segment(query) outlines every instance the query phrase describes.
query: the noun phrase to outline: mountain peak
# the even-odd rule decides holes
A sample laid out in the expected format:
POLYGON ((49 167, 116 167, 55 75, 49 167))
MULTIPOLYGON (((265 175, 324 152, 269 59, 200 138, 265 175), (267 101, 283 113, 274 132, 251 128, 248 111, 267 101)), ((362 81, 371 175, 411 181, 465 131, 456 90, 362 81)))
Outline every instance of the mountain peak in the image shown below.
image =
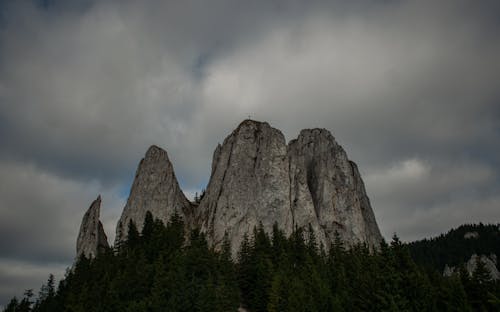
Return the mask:
POLYGON ((168 155, 167 151, 156 145, 151 145, 146 152, 144 159, 147 160, 151 161, 152 160, 167 159, 168 161, 168 155))
POLYGON ((192 218, 192 208, 190 203, 186 198, 180 188, 171 163, 165 150, 153 144, 147 151, 144 158, 140 162, 136 172, 135 178, 125 207, 118 223, 115 243, 119 243, 125 239, 127 235, 128 225, 130 221, 134 222, 138 229, 142 229, 143 224, 147 211, 150 211, 154 217, 159 219, 166 223, 176 211, 189 223, 192 218))
POLYGON ((101 196, 99 195, 96 200, 94 200, 84 215, 77 240, 77 258, 83 255, 88 258, 93 258, 104 249, 109 247, 106 234, 105 233, 101 221, 99 220, 101 201, 101 196))
POLYGON ((348 244, 364 242, 373 247, 377 246, 382 239, 360 176, 357 168, 352 166, 345 152, 328 130, 319 128, 302 130, 297 138, 286 145, 283 134, 265 122, 245 120, 215 149, 212 171, 206 193, 197 210, 197 217, 210 242, 217 247, 226 233, 231 242, 233 253, 238 247, 245 233, 250 233, 260 224, 270 233, 275 222, 286 234, 290 234, 296 227, 311 228, 319 241, 328 249, 337 231, 348 244))
POLYGON ((287 145, 283 133, 266 122, 245 119, 214 150, 210 180, 203 197, 199 203, 193 204, 187 200, 180 188, 166 150, 154 145, 150 147, 139 164, 129 197, 117 226, 116 243, 126 240, 128 224, 132 220, 140 231, 147 212, 166 223, 176 211, 184 219, 187 229, 199 228, 206 233, 209 243, 218 248, 227 234, 234 255, 245 234, 250 234, 261 224, 266 232, 271 232, 275 222, 288 236, 296 228, 312 229, 319 243, 328 248, 338 234, 347 244, 366 243, 375 249, 382 240, 364 185, 356 165, 349 160, 346 153, 328 130, 320 128, 305 129, 287 145))

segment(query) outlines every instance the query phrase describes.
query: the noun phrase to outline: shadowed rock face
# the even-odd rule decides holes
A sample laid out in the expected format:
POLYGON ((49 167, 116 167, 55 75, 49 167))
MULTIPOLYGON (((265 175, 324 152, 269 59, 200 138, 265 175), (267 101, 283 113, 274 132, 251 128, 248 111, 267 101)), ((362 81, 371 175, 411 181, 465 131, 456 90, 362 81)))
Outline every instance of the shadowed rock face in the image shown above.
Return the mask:
POLYGON ((286 234, 290 234, 295 227, 312 228, 318 241, 328 248, 337 233, 347 244, 366 243, 371 247, 378 246, 382 239, 361 178, 356 165, 348 159, 344 150, 335 141, 332 135, 325 129, 311 129, 303 130, 297 139, 286 145, 282 133, 268 124, 250 120, 246 120, 216 148, 212 166, 212 174, 205 195, 197 210, 197 220, 211 243, 216 247, 220 245, 226 231, 234 254, 237 250, 245 233, 252 233, 253 228, 261 223, 266 231, 270 232, 275 221, 286 234))
POLYGON ((102 224, 99 219, 101 200, 100 195, 91 205, 85 214, 82 221, 77 241, 77 258, 83 254, 88 258, 94 258, 99 253, 109 247, 106 234, 105 233, 102 224))
POLYGON ((121 216, 117 225, 115 243, 118 243, 126 239, 129 221, 133 221, 140 232, 142 228, 147 211, 151 212, 154 218, 160 219, 165 223, 169 221, 170 217, 176 212, 185 220, 186 224, 192 224, 192 210, 191 205, 184 195, 179 186, 166 151, 156 146, 151 146, 144 157, 139 164, 131 190, 130 194, 121 216))

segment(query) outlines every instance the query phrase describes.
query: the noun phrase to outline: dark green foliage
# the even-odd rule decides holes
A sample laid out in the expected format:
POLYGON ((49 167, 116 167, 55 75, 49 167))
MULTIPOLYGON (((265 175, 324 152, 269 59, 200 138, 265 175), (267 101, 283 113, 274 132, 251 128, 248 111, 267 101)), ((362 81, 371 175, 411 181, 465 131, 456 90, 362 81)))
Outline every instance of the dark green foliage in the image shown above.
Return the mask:
POLYGON ((32 292, 27 292, 21 302, 14 298, 4 311, 200 311, 236 311, 240 305, 250 311, 498 311, 500 306, 500 284, 490 279, 481 261, 472 277, 462 269, 462 273, 446 279, 436 270, 416 264, 411 255, 411 246, 403 244, 396 235, 390 244, 384 242, 376 252, 363 245, 345 247, 338 235, 331 246, 318 246, 310 228, 304 229, 296 228, 288 239, 275 223, 270 235, 260 226, 254 230, 252 237, 244 236, 235 264, 232 259, 229 241, 226 234, 219 252, 209 247, 204 235, 197 230, 185 234, 183 221, 176 213, 167 225, 148 214, 141 234, 133 223, 129 224, 128 241, 114 251, 108 250, 91 260, 82 257, 55 290, 53 275, 42 288, 38 300, 32 303, 32 292))
POLYGON ((430 268, 438 270, 442 272, 446 264, 449 266, 457 266, 468 261, 472 254, 485 255, 493 254, 500 255, 500 237, 499 224, 495 224, 485 225, 481 223, 479 224, 467 224, 451 230, 447 233, 431 239, 425 239, 407 244, 409 245, 411 255, 417 264, 430 268), (469 232, 475 232, 480 236, 477 238, 471 238, 467 239, 463 236, 469 232))

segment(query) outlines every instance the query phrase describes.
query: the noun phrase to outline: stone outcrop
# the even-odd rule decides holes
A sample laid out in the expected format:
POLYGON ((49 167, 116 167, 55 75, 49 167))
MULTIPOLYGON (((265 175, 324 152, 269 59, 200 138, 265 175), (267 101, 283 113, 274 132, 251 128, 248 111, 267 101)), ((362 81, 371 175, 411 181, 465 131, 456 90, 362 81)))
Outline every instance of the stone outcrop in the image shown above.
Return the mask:
POLYGON ((310 223, 317 237, 327 248, 333 241, 337 232, 342 240, 350 244, 361 243, 366 243, 370 246, 378 246, 382 239, 361 178, 356 164, 349 160, 344 150, 335 140, 328 130, 322 129, 307 129, 301 131, 298 138, 290 142, 288 148, 288 156, 290 164, 291 198, 291 208, 294 219, 294 226, 307 227, 310 223))
POLYGON ((266 123, 247 120, 239 125, 214 152, 211 177, 206 192, 197 210, 197 218, 200 222, 202 231, 206 232, 209 240, 216 247, 222 242, 225 232, 229 237, 233 251, 237 250, 245 232, 251 234, 254 227, 261 223, 264 229, 270 232, 275 221, 286 234, 290 234, 295 227, 311 228, 319 242, 328 248, 337 233, 347 244, 366 243, 371 247, 377 247, 382 240, 373 212, 357 167, 353 162, 349 161, 345 152, 326 129, 313 129, 303 130, 297 139, 286 145, 283 134, 266 123))
POLYGON ((479 237, 479 233, 475 231, 473 232, 468 232, 464 234, 464 239, 478 239, 479 237))
POLYGON ((184 219, 187 229, 198 228, 207 235, 208 242, 217 249, 227 234, 234 256, 246 233, 251 237, 254 228, 262 225, 265 231, 271 232, 275 222, 287 236, 296 228, 312 229, 318 241, 327 249, 337 236, 347 244, 365 243, 372 248, 378 247, 382 239, 357 166, 349 160, 344 150, 326 129, 307 129, 302 131, 298 137, 287 145, 283 133, 264 122, 245 120, 216 149, 213 156, 211 176, 204 195, 199 203, 189 203, 181 190, 166 151, 156 146, 150 147, 138 167, 128 200, 118 223, 115 244, 126 239, 129 221, 133 221, 140 231, 147 211, 151 212, 154 217, 166 222, 176 212, 184 219))
POLYGON ((101 202, 101 197, 99 196, 91 205, 84 215, 77 240, 77 259, 82 255, 88 258, 93 258, 102 251, 109 247, 106 234, 105 233, 102 224, 99 219, 101 202))
POLYGON ((209 241, 217 247, 222 241, 226 232, 231 243, 233 250, 237 249, 245 233, 251 234, 254 228, 261 223, 266 231, 271 231, 274 222, 278 222, 279 226, 289 235, 293 225, 289 194, 290 186, 288 170, 287 148, 283 134, 266 123, 255 122, 247 120, 240 124, 215 150, 212 165, 212 173, 205 194, 197 210, 202 232, 206 232, 209 241))
POLYGON ((181 216, 188 225, 192 223, 193 214, 191 205, 184 195, 180 188, 171 163, 169 159, 166 151, 156 146, 151 146, 146 153, 145 157, 140 161, 128 199, 117 225, 115 244, 120 242, 126 239, 129 222, 132 221, 141 231, 147 211, 151 212, 154 218, 160 219, 165 223, 169 221, 170 217, 176 212, 181 216))
MULTIPOLYGON (((489 273, 492 280, 500 280, 500 273, 497 268, 497 258, 495 254, 492 254, 488 256, 484 255, 479 255, 473 254, 469 260, 465 263, 465 267, 469 275, 472 276, 477 267, 478 260, 484 263, 486 269, 489 273)), ((443 272, 443 276, 451 276, 454 274, 458 273, 456 267, 451 267, 446 264, 443 272)))

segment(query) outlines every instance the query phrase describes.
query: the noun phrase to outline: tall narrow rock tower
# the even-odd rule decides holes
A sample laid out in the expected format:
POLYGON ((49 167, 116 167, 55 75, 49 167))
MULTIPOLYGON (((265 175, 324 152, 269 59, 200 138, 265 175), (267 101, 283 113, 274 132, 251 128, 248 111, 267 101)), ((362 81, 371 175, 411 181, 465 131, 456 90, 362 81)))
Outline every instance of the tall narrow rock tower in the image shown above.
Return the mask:
POLYGON ((222 242, 225 232, 232 244, 233 249, 240 245, 245 233, 251 234, 254 228, 261 223, 266 230, 271 230, 274 222, 278 222, 287 234, 291 233, 293 221, 290 207, 287 150, 284 136, 280 131, 269 126, 269 124, 250 121, 245 121, 225 139, 223 145, 217 147, 214 154, 211 177, 204 196, 198 208, 198 220, 200 220, 201 230, 207 233, 208 240, 216 246, 222 242))
POLYGON ((77 240, 77 260, 82 255, 88 258, 94 258, 102 251, 109 247, 106 234, 105 233, 101 221, 99 220, 101 200, 100 195, 91 205, 84 215, 77 240))
POLYGON ((182 216, 187 224, 192 224, 192 208, 190 203, 186 198, 180 188, 171 163, 169 159, 166 151, 156 146, 151 146, 146 153, 145 157, 140 161, 128 199, 117 225, 115 244, 126 239, 129 221, 133 221, 140 231, 141 231, 147 211, 150 211, 154 217, 159 219, 166 223, 175 212, 182 216))

